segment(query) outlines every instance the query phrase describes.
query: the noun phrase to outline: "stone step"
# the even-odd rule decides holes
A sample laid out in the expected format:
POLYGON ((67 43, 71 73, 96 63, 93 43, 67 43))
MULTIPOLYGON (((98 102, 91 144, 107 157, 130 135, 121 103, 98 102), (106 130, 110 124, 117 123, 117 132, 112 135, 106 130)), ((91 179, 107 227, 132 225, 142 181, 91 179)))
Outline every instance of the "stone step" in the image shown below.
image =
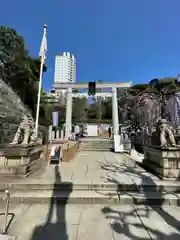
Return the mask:
POLYGON ((85 141, 81 140, 78 142, 83 143, 113 143, 113 140, 109 140, 97 141, 85 141))
POLYGON ((75 183, 67 182, 59 183, 45 182, 43 181, 42 183, 37 181, 17 183, 19 182, 5 183, 1 182, 0 185, 0 193, 3 193, 5 189, 8 189, 10 193, 12 193, 18 191, 26 192, 27 191, 48 191, 52 190, 57 191, 99 191, 107 192, 110 191, 131 192, 138 192, 136 193, 145 192, 157 192, 176 193, 180 193, 180 183, 178 182, 171 182, 157 181, 153 183, 148 183, 144 184, 140 183, 123 183, 123 182, 118 184, 116 183, 75 183))
POLYGON ((78 148, 83 148, 84 149, 88 148, 93 149, 91 148, 96 149, 106 149, 114 147, 112 146, 81 146, 78 148))
POLYGON ((112 140, 106 140, 102 141, 79 141, 82 143, 110 143, 114 141, 112 140))
POLYGON ((0 240, 16 240, 16 237, 15 236, 11 236, 6 234, 0 234, 0 240))
POLYGON ((80 143, 80 146, 110 146, 114 144, 112 143, 92 143, 94 144, 88 143, 80 143))
POLYGON ((44 183, 46 182, 40 183, 35 182, 33 183, 7 183, 9 184, 4 183, 0 183, 0 192, 2 192, 6 189, 7 189, 11 192, 18 191, 23 191, 48 190, 55 190, 62 191, 71 190, 90 191, 115 191, 119 190, 124 191, 138 191, 138 189, 136 185, 134 184, 119 184, 111 183, 93 184, 87 183, 81 184, 83 183, 78 183, 72 184, 71 182, 59 183, 54 184, 52 183, 44 183))
POLYGON ((112 142, 110 141, 104 141, 102 142, 80 142, 80 144, 113 144, 113 140, 112 142))
POLYGON ((104 146, 97 146, 99 145, 89 146, 90 145, 84 146, 85 145, 81 146, 81 145, 78 147, 83 148, 108 148, 112 147, 112 145, 104 146))
POLYGON ((114 145, 110 143, 111 144, 97 144, 99 143, 95 144, 82 144, 81 142, 80 146, 110 146, 114 145))
POLYGON ((80 146, 112 146, 114 144, 80 144, 80 146))
POLYGON ((110 149, 79 149, 79 151, 86 152, 108 152, 112 150, 110 149))
POLYGON ((114 147, 112 146, 81 146, 78 148, 87 149, 89 148, 90 149, 108 149, 114 147))
POLYGON ((80 144, 80 147, 110 147, 114 145, 111 144, 104 145, 106 144, 99 145, 97 144, 92 145, 86 144, 80 144))
POLYGON ((95 149, 102 148, 112 148, 114 146, 81 146, 78 148, 97 148, 95 149))
POLYGON ((110 146, 114 145, 110 143, 111 144, 107 143, 109 144, 97 144, 99 143, 95 144, 82 144, 81 142, 80 146, 110 146))
MULTIPOLYGON (((20 204, 20 203, 27 204, 41 204, 45 203, 54 204, 68 204, 66 203, 73 204, 123 204, 125 205, 130 204, 141 205, 139 204, 146 205, 180 205, 180 194, 173 194, 153 192, 134 193, 134 192, 123 193, 119 193, 115 191, 102 192, 98 191, 58 191, 30 191, 26 192, 15 192, 11 194, 10 201, 11 203, 20 204)), ((4 201, 4 195, 0 194, 0 202, 3 203, 4 201)))
POLYGON ((91 147, 93 148, 79 148, 80 151, 98 151, 96 152, 101 151, 109 151, 113 148, 95 148, 91 147))

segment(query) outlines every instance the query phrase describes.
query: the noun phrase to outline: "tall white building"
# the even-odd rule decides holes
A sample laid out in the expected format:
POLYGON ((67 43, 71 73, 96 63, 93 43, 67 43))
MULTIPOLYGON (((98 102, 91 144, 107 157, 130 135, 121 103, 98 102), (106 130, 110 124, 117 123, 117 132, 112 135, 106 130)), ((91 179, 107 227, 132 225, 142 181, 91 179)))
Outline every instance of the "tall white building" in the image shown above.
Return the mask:
POLYGON ((55 70, 54 79, 54 83, 63 83, 76 82, 76 59, 74 55, 69 53, 70 52, 64 52, 61 54, 56 55, 55 62, 55 70))

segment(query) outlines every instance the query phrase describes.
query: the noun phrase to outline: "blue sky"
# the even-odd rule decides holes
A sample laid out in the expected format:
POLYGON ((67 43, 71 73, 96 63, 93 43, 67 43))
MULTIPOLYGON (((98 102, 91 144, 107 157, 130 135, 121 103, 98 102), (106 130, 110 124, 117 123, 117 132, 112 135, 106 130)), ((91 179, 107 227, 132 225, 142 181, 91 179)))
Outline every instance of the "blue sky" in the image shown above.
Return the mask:
POLYGON ((21 0, 1 1, 1 4, 0 24, 15 28, 24 38, 30 52, 33 56, 37 56, 39 51, 44 23, 48 24, 48 33, 47 37, 48 45, 48 57, 47 62, 48 70, 44 77, 44 85, 46 89, 50 88, 53 81, 54 73, 54 65, 55 55, 60 52, 69 51, 75 54, 77 58, 77 80, 80 82, 101 79, 105 81, 122 81, 131 80, 134 84, 146 82, 157 77, 176 76, 180 71, 180 30, 179 25, 180 17, 179 13, 180 5, 180 0, 93 0, 55 0, 51 1, 35 0, 27 1, 21 0))

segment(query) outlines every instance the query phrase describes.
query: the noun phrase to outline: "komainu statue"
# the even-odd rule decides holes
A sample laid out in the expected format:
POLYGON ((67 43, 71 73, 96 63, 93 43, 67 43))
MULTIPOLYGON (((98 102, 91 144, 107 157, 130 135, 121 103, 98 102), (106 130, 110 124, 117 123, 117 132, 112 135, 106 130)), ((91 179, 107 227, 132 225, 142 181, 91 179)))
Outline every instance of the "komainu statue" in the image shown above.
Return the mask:
POLYGON ((19 139, 22 133, 23 135, 23 140, 21 144, 26 144, 30 143, 35 142, 36 137, 35 130, 35 126, 34 121, 32 117, 27 117, 29 116, 24 115, 22 120, 18 128, 13 140, 12 144, 17 144, 19 143, 19 139))
POLYGON ((175 147, 176 145, 174 136, 172 131, 166 119, 161 119, 157 121, 156 130, 152 136, 152 143, 153 145, 157 145, 163 147, 175 147))

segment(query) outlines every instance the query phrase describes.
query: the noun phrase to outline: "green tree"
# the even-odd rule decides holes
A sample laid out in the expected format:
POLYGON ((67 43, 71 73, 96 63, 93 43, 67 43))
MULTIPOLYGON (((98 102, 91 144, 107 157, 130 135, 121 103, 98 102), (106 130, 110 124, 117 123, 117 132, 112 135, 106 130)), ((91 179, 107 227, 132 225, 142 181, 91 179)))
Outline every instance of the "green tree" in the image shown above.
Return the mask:
POLYGON ((149 83, 150 86, 158 92, 156 93, 160 93, 159 94, 163 91, 168 94, 174 93, 178 91, 179 91, 179 85, 177 77, 165 77, 167 78, 155 79, 151 80, 149 83))
POLYGON ((54 97, 56 96, 50 95, 42 89, 41 93, 40 108, 40 123, 47 126, 51 124, 52 120, 52 112, 57 111, 61 112, 60 113, 60 121, 65 121, 65 117, 66 111, 64 103, 61 98, 59 100, 54 97))
POLYGON ((91 119, 97 119, 97 112, 99 111, 99 107, 95 101, 94 103, 93 103, 89 105, 88 114, 88 118, 91 119))
POLYGON ((73 91, 71 92, 75 93, 79 93, 79 90, 77 89, 73 89, 73 91))
MULTIPOLYGON (((101 96, 99 97, 98 97, 96 105, 97 104, 98 105, 97 110, 97 116, 98 120, 100 120, 101 122, 103 114, 105 111, 102 101, 103 101, 101 96)), ((103 82, 103 80, 97 80, 97 83, 102 84, 103 82)), ((98 92, 97 90, 97 92, 103 93, 103 88, 100 88, 98 92)))
POLYGON ((76 98, 74 99, 73 100, 72 115, 72 117, 76 120, 81 121, 86 120, 88 116, 87 115, 88 111, 88 107, 87 100, 86 98, 76 98))
POLYGON ((112 119, 112 99, 108 99, 105 101, 103 101, 103 104, 105 109, 104 116, 103 115, 104 119, 112 119))
MULTIPOLYGON (((40 59, 29 56, 27 49, 26 50, 24 40, 14 29, 10 28, 1 26, 0 29, 0 78, 13 88, 14 91, 19 95, 21 99, 32 111, 33 115, 35 114, 35 108, 37 100, 37 95, 38 85, 40 70, 40 59)), ((47 69, 44 67, 44 71, 47 69)))
POLYGON ((133 86, 129 89, 129 94, 135 96, 138 94, 148 90, 148 89, 152 87, 148 84, 137 84, 133 86))

